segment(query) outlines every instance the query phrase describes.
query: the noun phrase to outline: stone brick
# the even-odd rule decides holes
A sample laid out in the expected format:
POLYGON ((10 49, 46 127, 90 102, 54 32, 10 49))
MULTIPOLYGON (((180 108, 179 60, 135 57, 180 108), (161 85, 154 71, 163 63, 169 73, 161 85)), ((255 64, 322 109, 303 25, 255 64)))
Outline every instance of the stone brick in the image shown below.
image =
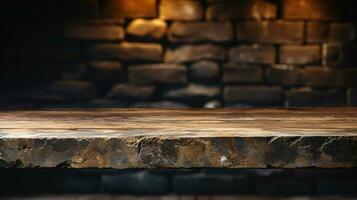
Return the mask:
POLYGON ((101 190, 106 193, 111 192, 111 193, 142 194, 162 194, 167 192, 169 183, 167 177, 155 174, 145 171, 139 172, 124 173, 112 174, 106 174, 102 176, 101 190))
POLYGON ((347 93, 348 105, 351 106, 357 106, 357 89, 353 88, 349 89, 348 89, 347 93))
POLYGON ((203 9, 201 4, 200 1, 190 0, 162 0, 160 3, 160 18, 164 19, 165 20, 198 20, 202 19, 203 15, 203 9))
POLYGON ((214 81, 219 79, 220 73, 220 67, 218 63, 212 61, 202 60, 204 61, 199 61, 194 63, 191 65, 189 75, 190 73, 190 79, 194 81, 214 81))
POLYGON ((296 107, 309 106, 307 107, 316 106, 341 106, 345 105, 345 96, 343 92, 336 90, 322 90, 320 91, 316 90, 312 90, 311 88, 300 88, 296 89, 293 89, 287 92, 286 95, 286 106, 291 107, 296 107))
POLYGON ((194 103, 205 101, 212 99, 219 98, 220 94, 221 94, 221 90, 219 86, 208 86, 197 84, 193 84, 193 83, 186 86, 179 87, 173 88, 168 89, 162 92, 161 97, 161 98, 165 99, 182 101, 194 103))
POLYGON ((288 19, 292 19, 297 20, 295 19, 306 20, 337 20, 341 18, 342 4, 337 0, 283 0, 283 8, 282 12, 283 18, 288 19))
POLYGON ((286 44, 297 43, 299 44, 303 42, 303 37, 304 27, 303 22, 287 21, 248 21, 244 22, 237 22, 237 39, 240 41, 258 43, 281 44, 286 44))
POLYGON ((152 97, 155 90, 155 86, 145 85, 137 85, 129 83, 121 83, 119 84, 113 86, 113 87, 107 96, 108 99, 123 100, 148 100, 152 97))
POLYGON ((111 18, 129 18, 150 17, 157 17, 156 0, 137 0, 133 1, 123 0, 103 0, 102 4, 103 6, 103 13, 104 17, 111 18))
POLYGON ((331 68, 311 67, 308 67, 304 68, 301 74, 302 84, 309 86, 322 87, 342 87, 355 86, 357 85, 357 81, 355 78, 357 75, 357 69, 335 69, 331 68))
POLYGON ((321 43, 326 41, 328 37, 329 33, 329 24, 326 22, 307 22, 307 32, 306 30, 307 43, 321 43))
POLYGON ((225 23, 203 22, 176 22, 171 25, 168 34, 168 39, 173 42, 200 42, 204 41, 221 42, 226 42, 232 40, 233 36, 233 26, 229 23, 225 23))
POLYGON ((81 25, 77 24, 79 25, 65 25, 63 34, 65 38, 77 40, 95 40, 114 41, 118 41, 124 39, 125 35, 123 27, 119 26, 113 26, 115 25, 109 26, 102 25, 92 26, 81 25))
POLYGON ((243 177, 231 175, 229 176, 225 175, 200 173, 198 174, 187 174, 175 175, 173 178, 173 190, 175 193, 184 194, 227 194, 237 193, 242 195, 251 193, 254 188, 252 179, 248 179, 243 177))
POLYGON ((145 65, 128 66, 128 71, 129 81, 133 83, 146 84, 152 83, 175 84, 179 84, 186 83, 187 81, 187 70, 185 66, 180 64, 149 64, 145 65))
POLYGON ((235 1, 219 2, 208 6, 206 14, 206 18, 209 20, 229 20, 250 19, 275 19, 277 16, 277 8, 276 4, 269 2, 265 0, 241 0, 239 1, 235 1))
POLYGON ((115 82, 121 80, 125 77, 124 67, 119 62, 111 61, 92 61, 88 63, 87 74, 86 76, 89 80, 101 82, 115 82))
POLYGON ((174 49, 170 49, 166 51, 165 58, 165 62, 177 63, 181 63, 192 62, 200 60, 207 60, 205 59, 212 60, 221 61, 226 59, 227 54, 225 49, 215 45, 207 44, 205 45, 187 45, 174 49))
POLYGON ((150 20, 142 19, 136 19, 131 22, 130 23, 127 28, 127 34, 139 37, 148 37, 158 39, 162 38, 165 34, 166 32, 167 26, 166 22, 160 19, 154 19, 150 20))
POLYGON ((356 39, 356 28, 354 24, 350 23, 333 23, 329 24, 326 22, 309 22, 307 25, 307 42, 310 43, 320 43, 324 42, 343 43, 350 42, 356 39))
POLYGON ((312 64, 317 64, 321 63, 321 47, 318 45, 306 45, 302 46, 298 45, 285 45, 280 47, 280 53, 279 62, 283 64, 303 65, 312 64))
POLYGON ((224 101, 229 103, 230 102, 238 102, 252 104, 260 106, 273 105, 281 105, 283 100, 283 90, 279 87, 275 87, 255 86, 227 86, 224 90, 224 101))
POLYGON ((251 45, 242 45, 240 46, 231 48, 229 51, 229 56, 228 54, 229 63, 249 63, 266 64, 270 64, 275 63, 276 55, 276 51, 275 47, 271 46, 251 45))
POLYGON ((223 69, 223 82, 228 83, 259 83, 263 82, 263 70, 260 66, 252 65, 239 65, 241 66, 234 64, 226 64, 223 69))
POLYGON ((299 73, 299 69, 293 66, 285 65, 274 65, 271 67, 267 68, 266 73, 266 78, 269 83, 274 84, 280 84, 288 86, 293 86, 298 84, 300 79, 299 73))
POLYGON ((149 43, 137 43, 123 42, 119 44, 113 43, 106 43, 91 45, 87 50, 86 54, 88 58, 97 59, 111 60, 115 59, 119 59, 127 61, 136 61, 140 60, 145 61, 162 61, 162 56, 163 50, 161 44, 149 43))

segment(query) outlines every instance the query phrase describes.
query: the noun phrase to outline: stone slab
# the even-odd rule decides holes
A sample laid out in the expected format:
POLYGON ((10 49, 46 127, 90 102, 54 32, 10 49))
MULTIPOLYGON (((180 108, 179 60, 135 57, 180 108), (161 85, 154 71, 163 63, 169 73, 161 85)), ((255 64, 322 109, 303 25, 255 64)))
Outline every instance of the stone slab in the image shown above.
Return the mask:
POLYGON ((318 108, 314 109, 201 109, 107 109, 24 111, 0 111, 0 167, 26 168, 43 167, 51 168, 55 167, 78 168, 192 168, 300 168, 313 167, 324 168, 351 168, 357 166, 357 108, 318 108))

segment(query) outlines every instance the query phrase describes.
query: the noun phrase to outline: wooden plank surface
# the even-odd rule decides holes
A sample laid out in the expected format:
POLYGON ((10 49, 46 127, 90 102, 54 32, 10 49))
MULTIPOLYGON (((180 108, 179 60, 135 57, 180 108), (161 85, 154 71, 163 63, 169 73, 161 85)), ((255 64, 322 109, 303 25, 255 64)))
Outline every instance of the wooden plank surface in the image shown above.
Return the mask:
POLYGON ((62 166, 76 168, 96 167, 103 168, 181 168, 204 167, 251 168, 279 167, 284 168, 311 167, 357 167, 357 108, 317 108, 315 109, 200 109, 115 109, 59 110, 37 111, 0 111, 0 165, 4 167, 54 167, 62 166))

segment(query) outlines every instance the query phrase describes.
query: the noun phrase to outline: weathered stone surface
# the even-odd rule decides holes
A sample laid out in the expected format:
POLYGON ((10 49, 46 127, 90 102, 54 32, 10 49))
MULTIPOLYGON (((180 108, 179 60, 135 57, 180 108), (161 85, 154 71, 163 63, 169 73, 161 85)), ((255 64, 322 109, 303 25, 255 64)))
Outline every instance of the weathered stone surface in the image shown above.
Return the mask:
POLYGON ((274 66, 267 68, 266 73, 267 81, 272 84, 280 84, 288 86, 293 86, 298 84, 300 79, 300 72, 299 68, 293 66, 285 65, 274 65, 274 66))
POLYGON ((219 79, 220 73, 220 67, 218 63, 212 61, 202 60, 204 61, 199 61, 194 63, 191 65, 189 73, 190 73, 190 78, 195 81, 214 81, 219 79))
POLYGON ((327 40, 325 39, 328 38, 329 30, 329 24, 326 22, 308 22, 307 24, 306 37, 307 37, 306 39, 308 43, 321 43, 327 40))
POLYGON ((274 4, 265 0, 241 0, 239 1, 225 1, 227 2, 221 1, 216 2, 213 4, 209 5, 206 14, 206 18, 209 20, 226 20, 253 19, 275 19, 277 16, 277 6, 274 4))
POLYGON ((303 84, 308 86, 325 87, 340 87, 357 86, 357 81, 355 77, 357 76, 357 69, 347 68, 344 69, 340 68, 339 69, 333 68, 327 68, 317 67, 312 66, 312 67, 305 67, 301 73, 301 80, 303 84))
POLYGON ((103 6, 103 13, 104 17, 111 18, 129 18, 150 17, 157 17, 156 0, 137 0, 133 1, 121 0, 105 0, 102 2, 103 6))
POLYGON ((233 28, 231 24, 227 22, 227 23, 202 22, 176 22, 171 25, 168 34, 168 40, 175 42, 200 42, 204 41, 221 42, 225 42, 229 41, 233 39, 233 28))
POLYGON ((304 28, 303 22, 287 21, 248 21, 244 22, 237 22, 237 39, 240 41, 259 43, 280 44, 294 44, 298 43, 299 44, 303 42, 303 38, 304 28))
POLYGON ((224 90, 224 94, 223 94, 225 102, 238 102, 264 106, 262 105, 277 105, 282 104, 283 96, 283 90, 279 87, 254 86, 227 86, 224 90))
POLYGON ((215 60, 220 61, 226 59, 227 54, 225 49, 221 47, 214 45, 206 44, 208 45, 187 45, 174 49, 168 49, 165 55, 165 62, 176 63, 181 63, 192 62, 200 60, 215 60))
POLYGON ((307 25, 307 42, 310 43, 321 43, 325 42, 346 43, 355 40, 356 36, 356 29, 354 24, 350 23, 333 23, 329 24, 326 22, 309 22, 307 25))
POLYGON ((120 62, 110 61, 92 61, 88 63, 87 71, 86 75, 89 80, 101 82, 115 82, 121 80, 125 77, 125 73, 124 68, 121 64, 120 62))
POLYGON ((240 65, 226 64, 223 68, 223 82, 228 83, 259 83, 263 82, 263 71, 262 67, 255 65, 246 65, 242 64, 240 65))
POLYGON ((186 66, 179 64, 146 64, 148 65, 143 65, 129 66, 128 69, 128 77, 130 82, 134 83, 143 84, 156 83, 175 84, 186 83, 187 81, 187 70, 186 66))
POLYGON ((343 6, 339 1, 333 0, 283 0, 283 18, 287 19, 316 20, 336 20, 340 19, 342 11, 343 6))
POLYGON ((149 43, 137 43, 123 42, 119 44, 111 43, 107 44, 107 43, 91 45, 86 51, 86 55, 88 58, 109 60, 118 59, 128 61, 132 61, 132 60, 136 61, 140 60, 145 61, 162 61, 162 56, 163 50, 161 44, 149 43))
POLYGON ((286 95, 286 102, 287 106, 294 107, 301 107, 305 106, 309 107, 316 106, 341 106, 345 105, 345 95, 342 91, 336 90, 314 90, 310 88, 300 88, 296 89, 293 89, 287 92, 286 95))
POLYGON ((127 30, 126 30, 129 35, 131 35, 139 37, 149 37, 153 38, 158 39, 162 38, 165 34, 166 32, 167 26, 166 22, 160 19, 144 20, 146 19, 135 19, 128 25, 127 30))
POLYGON ((76 24, 74 25, 65 25, 64 28, 63 35, 65 38, 77 40, 94 40, 111 41, 115 41, 122 40, 125 36, 124 28, 120 26, 110 25, 112 26, 104 25, 91 25, 76 24))
POLYGON ((266 64, 270 64, 275 63, 276 55, 276 51, 275 47, 271 46, 251 45, 242 45, 240 46, 231 48, 229 51, 228 60, 229 58, 229 63, 249 63, 266 64))
POLYGON ((320 45, 302 45, 304 46, 296 45, 285 45, 280 47, 280 53, 279 62, 282 64, 302 65, 315 64, 320 64, 321 60, 321 49, 320 45))
POLYGON ((163 99, 177 100, 186 101, 194 101, 198 99, 202 101, 203 100, 207 100, 212 99, 219 98, 220 94, 221 94, 221 90, 219 86, 208 86, 197 84, 193 84, 193 83, 186 86, 175 88, 169 89, 165 91, 163 91, 161 95, 163 99))
POLYGON ((69 168, 184 168, 207 167, 230 168, 265 168, 269 167, 290 168, 311 167, 334 168, 345 168, 356 167, 357 145, 356 138, 357 120, 356 109, 351 108, 329 109, 303 109, 285 110, 281 109, 243 110, 185 110, 107 109, 85 110, 19 111, 1 111, 0 116, 0 122, 1 135, 0 139, 1 167, 48 167, 65 166, 69 168))
POLYGON ((180 1, 172 0, 162 0, 160 3, 160 18, 164 19, 165 20, 198 20, 202 19, 203 15, 203 9, 201 4, 200 1, 184 0, 178 0, 180 1))
POLYGON ((111 99, 122 100, 147 100, 151 98, 155 90, 155 86, 145 85, 137 85, 129 83, 123 83, 113 86, 113 87, 110 92, 107 96, 107 98, 111 99))

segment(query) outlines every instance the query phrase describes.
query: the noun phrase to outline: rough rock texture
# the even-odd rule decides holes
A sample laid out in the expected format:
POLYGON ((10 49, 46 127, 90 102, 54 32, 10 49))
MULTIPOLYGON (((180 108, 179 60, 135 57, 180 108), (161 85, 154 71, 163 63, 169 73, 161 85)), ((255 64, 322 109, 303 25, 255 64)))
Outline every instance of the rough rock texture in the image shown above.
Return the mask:
POLYGON ((134 60, 155 61, 161 61, 162 57, 163 49, 161 45, 153 43, 139 43, 123 42, 119 44, 115 43, 107 43, 91 45, 86 52, 87 57, 90 58, 104 60, 120 59, 128 61, 134 60))
POLYGON ((209 20, 221 20, 219 21, 227 20, 250 19, 254 19, 258 20, 263 19, 275 19, 277 15, 277 7, 276 5, 265 0, 241 0, 239 1, 219 1, 207 7, 206 18, 209 20))
POLYGON ((160 15, 159 17, 165 20, 197 20, 202 19, 203 15, 203 10, 202 6, 199 1, 182 0, 178 1, 172 0, 162 0, 160 6, 160 15))
POLYGON ((75 110, 29 111, 4 111, 0 113, 0 166, 5 167, 11 167, 22 168, 27 167, 110 168, 180 168, 203 167, 234 168, 265 168, 269 167, 290 168, 310 167, 333 168, 348 168, 357 166, 357 139, 357 110, 352 108, 340 109, 303 109, 285 110, 281 109, 239 110, 160 110, 133 109, 75 110))
POLYGON ((231 48, 229 51, 229 55, 228 55, 230 64, 231 63, 251 63, 266 64, 270 64, 275 62, 276 50, 274 46, 249 45, 239 45, 241 46, 231 48))
POLYGON ((202 60, 204 61, 199 61, 192 64, 190 68, 190 78, 195 81, 217 81, 219 77, 220 73, 220 67, 218 63, 212 61, 202 60))
POLYGON ((157 13, 156 4, 156 0, 138 0, 134 1, 120 0, 104 0, 103 3, 103 14, 105 17, 112 18, 128 18, 149 17, 156 17, 156 11, 157 13))
POLYGON ((154 86, 137 85, 128 83, 122 83, 114 86, 111 90, 107 97, 110 99, 129 100, 146 100, 150 98, 153 95, 155 88, 154 86))
POLYGON ((205 23, 199 22, 177 22, 172 24, 170 28, 168 37, 170 41, 177 42, 200 42, 204 41, 221 42, 227 42, 233 40, 233 26, 229 23, 222 23, 208 22, 210 23, 204 22, 205 23))
POLYGON ((254 65, 236 65, 228 64, 224 66, 223 71, 223 82, 228 83, 261 83, 263 80, 263 70, 261 67, 254 65))
POLYGON ((158 83, 175 84, 186 83, 187 81, 187 69, 184 65, 178 64, 151 64, 149 65, 141 65, 129 66, 128 70, 129 82, 141 84, 158 83))
POLYGON ((205 59, 212 60, 224 60, 226 57, 226 50, 221 47, 215 45, 205 44, 203 45, 186 45, 175 49, 171 49, 166 52, 165 57, 165 61, 167 62, 180 63, 191 62, 205 59))
POLYGON ((302 22, 286 21, 275 21, 271 22, 267 21, 259 22, 261 21, 248 21, 246 22, 241 22, 237 23, 237 39, 241 41, 253 42, 262 43, 276 44, 297 43, 299 44, 303 42, 304 25, 302 22))
POLYGON ((167 26, 166 22, 160 19, 144 20, 146 19, 137 19, 133 21, 128 25, 127 29, 127 33, 138 37, 151 37, 156 39, 160 39, 161 38, 165 35, 167 26))
POLYGON ((90 26, 82 24, 74 24, 76 25, 71 25, 65 26, 64 31, 64 37, 71 39, 78 40, 96 40, 111 41, 115 41, 122 40, 125 36, 124 28, 120 26, 108 25, 90 25, 90 26))
POLYGON ((208 86, 197 84, 191 84, 187 86, 170 89, 167 90, 162 93, 162 97, 165 99, 180 100, 186 101, 203 100, 207 100, 217 98, 219 98, 221 91, 220 87, 216 86, 208 86))

